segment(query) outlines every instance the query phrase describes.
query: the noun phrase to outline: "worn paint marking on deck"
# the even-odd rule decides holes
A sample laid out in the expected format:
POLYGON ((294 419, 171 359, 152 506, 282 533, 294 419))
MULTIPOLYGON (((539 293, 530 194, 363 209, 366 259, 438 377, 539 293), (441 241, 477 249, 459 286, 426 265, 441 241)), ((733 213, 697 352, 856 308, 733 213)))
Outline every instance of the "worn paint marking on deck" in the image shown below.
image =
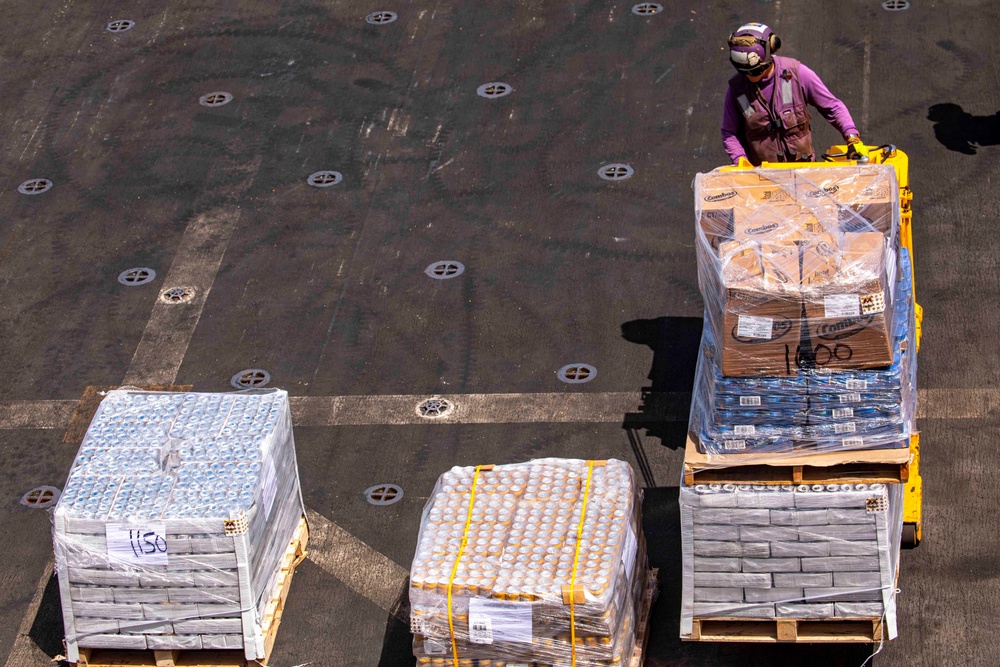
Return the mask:
POLYGON ((75 400, 23 401, 0 401, 0 429, 64 429, 69 423, 80 401, 75 400))
POLYGON ((408 621, 405 607, 408 572, 396 563, 354 536, 337 524, 311 510, 307 510, 310 532, 308 559, 336 578, 354 591, 403 621, 408 621))
POLYGON ((44 653, 30 636, 30 632, 38 613, 45 590, 53 574, 54 561, 50 560, 46 565, 35 591, 19 627, 18 632, 4 667, 40 667, 52 664, 52 659, 44 653))
POLYGON ((157 298, 123 384, 140 385, 171 384, 176 378, 212 287, 230 239, 240 218, 240 210, 235 208, 211 211, 199 215, 189 223, 180 241, 177 253, 163 283, 165 289, 182 287, 193 288, 194 294, 190 300, 179 304, 171 304, 157 298))
MULTIPOLYGON (((659 394, 665 399, 655 410, 639 409, 644 396, 639 392, 607 392, 596 393, 440 394, 456 406, 453 412, 439 419, 420 418, 416 413, 416 406, 431 395, 376 395, 305 397, 290 397, 294 426, 311 427, 359 425, 542 423, 621 423, 626 414, 639 414, 647 421, 686 421, 690 394, 659 394)), ((917 417, 923 419, 979 419, 1000 413, 1000 389, 920 389, 917 417)), ((79 402, 72 400, 0 401, 0 430, 25 429, 67 429, 79 402)))

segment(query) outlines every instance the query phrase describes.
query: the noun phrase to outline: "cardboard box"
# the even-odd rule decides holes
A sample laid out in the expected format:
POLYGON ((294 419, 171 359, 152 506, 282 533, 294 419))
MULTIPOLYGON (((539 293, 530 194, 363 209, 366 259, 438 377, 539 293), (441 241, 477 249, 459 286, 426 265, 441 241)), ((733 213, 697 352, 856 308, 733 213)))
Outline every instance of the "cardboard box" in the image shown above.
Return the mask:
POLYGON ((723 284, 725 289, 722 331, 716 333, 721 342, 723 375, 732 376, 789 375, 796 373, 795 352, 799 343, 802 311, 798 282, 799 249, 797 245, 745 243, 734 241, 721 245, 723 284))
POLYGON ((722 346, 722 371, 725 376, 739 377, 796 375, 797 368, 796 354, 801 333, 799 316, 794 316, 794 309, 801 307, 798 301, 769 299, 755 306, 747 313, 727 309, 723 321, 725 336, 722 346))
POLYGON ((789 375, 806 366, 845 369, 874 368, 891 364, 892 280, 886 276, 894 270, 885 251, 885 238, 892 242, 897 222, 898 190, 893 169, 880 165, 860 165, 851 167, 758 172, 715 172, 699 175, 695 180, 696 204, 703 241, 699 244, 700 281, 706 296, 710 322, 721 348, 723 374, 728 376, 789 375))
POLYGON ((878 231, 887 236, 899 224, 893 218, 899 196, 893 169, 882 165, 860 165, 853 167, 843 167, 828 172, 824 170, 807 170, 797 175, 796 192, 798 199, 821 218, 828 217, 836 220, 841 231, 851 233, 878 231))
POLYGON ((830 253, 831 248, 824 244, 807 245, 802 248, 803 283, 802 294, 806 319, 803 324, 803 341, 806 364, 828 369, 860 369, 887 366, 892 363, 892 331, 891 284, 887 272, 885 237, 877 232, 843 234, 837 247, 838 252, 830 253))
POLYGON ((792 244, 811 241, 818 235, 840 231, 836 217, 829 217, 824 220, 818 219, 810 209, 794 204, 771 207, 766 206, 755 209, 744 207, 734 209, 733 220, 733 239, 739 241, 753 241, 776 244, 792 244))
POLYGON ((770 178, 755 172, 713 172, 697 175, 695 187, 698 198, 696 202, 697 210, 702 212, 710 210, 732 210, 740 207, 754 209, 764 205, 771 206, 795 203, 795 175, 791 172, 770 172, 770 178))
POLYGON ((838 239, 840 235, 826 234, 817 234, 808 242, 801 245, 801 256, 799 281, 801 290, 809 293, 814 290, 821 290, 835 283, 843 262, 843 257, 838 239))
POLYGON ((739 215, 743 220, 758 210, 797 206, 794 197, 794 178, 792 173, 778 182, 754 173, 743 173, 739 172, 725 173, 712 172, 699 175, 696 182, 696 191, 698 195, 697 208, 701 226, 709 246, 716 251, 723 242, 736 238, 734 234, 735 219, 739 215))
POLYGON ((701 213, 700 222, 700 228, 705 237, 705 242, 716 254, 721 244, 727 241, 733 240, 734 226, 733 209, 723 209, 721 210, 706 210, 701 213))
POLYGON ((749 291, 778 296, 786 295, 796 298, 799 288, 799 245, 792 243, 762 243, 750 241, 732 241, 721 244, 720 249, 721 270, 723 283, 727 290, 749 291))

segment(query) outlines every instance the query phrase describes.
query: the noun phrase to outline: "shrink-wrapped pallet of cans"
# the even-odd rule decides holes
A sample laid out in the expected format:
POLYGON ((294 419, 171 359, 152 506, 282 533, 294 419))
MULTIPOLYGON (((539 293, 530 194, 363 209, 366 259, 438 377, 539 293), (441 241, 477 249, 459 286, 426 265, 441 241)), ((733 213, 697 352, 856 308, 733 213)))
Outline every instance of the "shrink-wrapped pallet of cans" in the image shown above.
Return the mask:
POLYGON ((439 478, 424 511, 410 578, 411 627, 418 664, 503 665, 509 664, 628 665, 635 643, 649 576, 641 520, 641 494, 629 464, 616 460, 598 461, 543 459, 519 464, 453 468, 439 478))
POLYGON ((287 549, 304 528, 288 394, 279 390, 224 394, 147 392, 124 389, 109 392, 101 403, 81 445, 54 513, 54 546, 69 661, 78 662, 81 649, 187 650, 242 649, 247 659, 264 660, 266 612, 279 584, 287 549))
MULTIPOLYGON (((690 638, 699 619, 814 619, 852 621, 876 621, 887 639, 896 637, 895 594, 903 511, 902 484, 835 484, 786 486, 699 484, 689 487, 681 483, 680 502, 683 564, 681 622, 681 638, 690 638)), ((831 634, 822 640, 836 639, 837 625, 827 625, 831 634)))

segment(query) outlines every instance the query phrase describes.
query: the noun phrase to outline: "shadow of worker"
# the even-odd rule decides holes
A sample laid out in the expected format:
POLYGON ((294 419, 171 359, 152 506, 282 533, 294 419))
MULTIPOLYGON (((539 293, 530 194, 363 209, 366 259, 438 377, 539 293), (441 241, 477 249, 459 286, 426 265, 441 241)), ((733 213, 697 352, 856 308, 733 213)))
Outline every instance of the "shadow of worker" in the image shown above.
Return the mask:
POLYGON ((645 429, 648 435, 660 439, 663 445, 672 449, 683 448, 686 440, 688 415, 703 324, 703 318, 681 317, 660 317, 653 319, 639 319, 624 323, 621 328, 624 339, 637 344, 645 345, 653 351, 652 365, 648 377, 652 384, 642 389, 642 402, 639 412, 626 414, 623 426, 630 434, 630 438, 635 437, 638 429, 645 429))
POLYGON ((1000 145, 1000 112, 990 116, 976 116, 963 110, 961 106, 951 103, 941 103, 929 107, 927 119, 935 123, 933 129, 937 140, 950 150, 969 155, 976 155, 978 147, 1000 145))

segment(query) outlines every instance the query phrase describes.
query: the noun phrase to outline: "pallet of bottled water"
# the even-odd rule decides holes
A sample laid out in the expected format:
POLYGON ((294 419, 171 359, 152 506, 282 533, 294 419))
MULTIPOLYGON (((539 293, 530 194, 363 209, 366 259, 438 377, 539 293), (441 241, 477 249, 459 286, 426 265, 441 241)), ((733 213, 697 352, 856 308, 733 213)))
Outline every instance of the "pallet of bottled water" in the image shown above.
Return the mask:
POLYGON ((99 407, 77 455, 54 513, 54 544, 69 661, 78 661, 80 649, 189 650, 242 648, 247 659, 264 659, 265 610, 279 581, 286 552, 303 515, 287 391, 277 390, 219 394, 147 392, 123 389, 109 392, 99 407))

